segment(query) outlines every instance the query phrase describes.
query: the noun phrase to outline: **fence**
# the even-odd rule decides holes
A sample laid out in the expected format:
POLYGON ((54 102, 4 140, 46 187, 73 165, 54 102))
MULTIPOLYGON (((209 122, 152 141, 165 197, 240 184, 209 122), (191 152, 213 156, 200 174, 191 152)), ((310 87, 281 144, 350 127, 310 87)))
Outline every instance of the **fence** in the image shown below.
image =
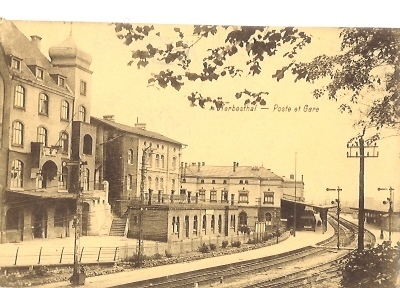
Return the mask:
MULTIPOLYGON (((241 234, 229 236, 204 237, 167 242, 149 242, 145 241, 142 252, 144 256, 151 256, 158 254, 165 255, 166 250, 174 256, 196 251, 203 243, 208 244, 214 244, 219 248, 223 241, 234 242, 239 241, 243 244, 250 243, 254 244, 262 241, 269 245, 275 244, 278 239, 275 233, 264 232, 257 234, 241 234)), ((38 265, 73 264, 74 260, 74 254, 73 247, 53 247, 49 245, 45 247, 35 247, 21 246, 14 249, 9 249, 1 251, 0 267, 11 266, 38 265)), ((125 246, 113 247, 81 247, 79 253, 78 258, 81 263, 99 263, 125 261, 128 260, 137 253, 138 249, 137 245, 130 245, 126 244, 125 246)), ((288 238, 289 234, 282 231, 282 236, 278 237, 280 242, 288 238)))

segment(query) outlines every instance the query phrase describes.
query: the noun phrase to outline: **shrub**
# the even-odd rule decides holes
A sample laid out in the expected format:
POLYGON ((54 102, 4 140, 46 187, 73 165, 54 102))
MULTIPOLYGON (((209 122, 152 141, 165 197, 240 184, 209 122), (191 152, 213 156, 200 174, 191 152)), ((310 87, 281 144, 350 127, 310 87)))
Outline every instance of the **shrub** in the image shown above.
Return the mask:
POLYGON ((228 246, 229 242, 225 240, 226 241, 222 241, 222 245, 221 243, 222 248, 226 248, 228 246))
POLYGON ((232 242, 231 245, 233 247, 237 247, 238 249, 241 245, 241 242, 239 241, 234 241, 236 242, 232 242))
POLYGON ((345 259, 341 261, 344 266, 343 266, 341 283, 342 287, 388 287, 397 287, 396 284, 399 265, 398 259, 400 250, 399 246, 400 242, 398 242, 396 247, 391 247, 390 243, 386 242, 386 241, 374 248, 351 252, 345 259))
POLYGON ((157 260, 162 258, 162 255, 158 253, 154 254, 151 258, 152 259, 157 260))
POLYGON ((169 250, 165 250, 165 254, 167 258, 171 258, 173 256, 171 252, 169 250))
POLYGON ((211 251, 212 250, 216 250, 217 246, 216 244, 212 243, 209 245, 211 251))
POLYGON ((202 246, 201 246, 198 248, 199 252, 204 253, 208 253, 210 250, 210 248, 207 244, 203 243, 202 246))
POLYGON ((256 244, 256 240, 254 239, 248 239, 247 244, 256 244))

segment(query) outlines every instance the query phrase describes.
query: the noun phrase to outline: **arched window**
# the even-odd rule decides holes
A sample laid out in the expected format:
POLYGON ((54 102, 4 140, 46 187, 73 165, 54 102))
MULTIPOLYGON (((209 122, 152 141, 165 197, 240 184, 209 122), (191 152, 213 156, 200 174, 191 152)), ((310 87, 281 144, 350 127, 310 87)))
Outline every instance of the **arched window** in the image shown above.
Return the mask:
POLYGON ((23 145, 24 135, 24 127, 22 123, 18 121, 14 121, 12 125, 12 144, 15 145, 21 146, 23 145))
POLYGON ((133 163, 134 159, 134 153, 132 149, 128 149, 128 158, 127 160, 128 164, 133 164, 134 162, 133 163))
POLYGON ((61 118, 64 120, 69 120, 70 110, 69 102, 65 100, 62 101, 61 110, 61 118))
POLYGON ((222 215, 219 215, 218 220, 218 233, 221 233, 222 231, 222 215))
POLYGON ((164 155, 161 155, 161 168, 164 168, 165 164, 164 157, 164 155))
POLYGON ((83 139, 83 154, 90 155, 92 155, 92 137, 90 135, 86 134, 83 139))
POLYGON ((160 163, 160 158, 159 154, 156 154, 155 161, 155 167, 158 168, 160 164, 159 161, 160 163))
POLYGON ((48 115, 49 111, 49 98, 46 94, 42 93, 40 93, 39 96, 39 114, 48 115))
POLYGON ((172 162, 172 169, 176 169, 176 157, 173 157, 172 162))
POLYGON ((172 217, 172 233, 175 233, 176 223, 176 218, 174 217, 172 217))
POLYGON ((39 126, 37 130, 37 142, 42 143, 44 147, 47 147, 48 145, 48 133, 47 129, 42 126, 39 126))
POLYGON ((152 179, 149 175, 148 180, 148 189, 151 189, 152 187, 152 179))
POLYGON ((204 179, 201 179, 200 182, 202 184, 204 184, 204 179))
POLYGON ((155 179, 155 188, 154 186, 156 192, 157 191, 159 190, 159 180, 157 176, 155 179))
POLYGON ((266 213, 265 216, 266 225, 272 225, 272 217, 271 213, 266 213))
POLYGON ((211 217, 211 229, 214 234, 215 232, 215 217, 213 214, 211 217))
POLYGON ((83 121, 81 122, 86 122, 86 108, 83 106, 79 106, 78 113, 78 120, 83 121))
POLYGON ((172 179, 171 182, 171 189, 174 190, 175 190, 175 179, 172 179))
POLYGON ((22 188, 23 186, 23 168, 24 166, 22 161, 18 160, 14 160, 11 164, 10 187, 15 188, 22 188))
POLYGON ((202 229, 204 230, 204 234, 206 234, 207 221, 206 216, 207 215, 203 215, 202 220, 202 229))
POLYGON ((244 212, 239 213, 239 226, 247 226, 247 213, 243 211, 244 212))
POLYGON ((198 234, 198 219, 197 215, 194 216, 193 225, 193 234, 196 235, 198 234))
POLYGON ((66 153, 68 153, 69 145, 69 136, 67 132, 63 131, 62 133, 61 131, 60 140, 61 152, 66 153))
POLYGON ((25 108, 25 89, 23 86, 19 85, 18 84, 15 88, 14 95, 14 106, 20 108, 25 108))

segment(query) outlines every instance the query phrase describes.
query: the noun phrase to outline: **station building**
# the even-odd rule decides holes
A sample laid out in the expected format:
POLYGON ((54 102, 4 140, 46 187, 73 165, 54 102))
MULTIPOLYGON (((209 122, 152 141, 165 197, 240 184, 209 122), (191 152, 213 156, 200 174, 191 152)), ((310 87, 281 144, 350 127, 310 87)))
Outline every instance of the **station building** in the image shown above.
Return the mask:
POLYGON ((71 235, 73 219, 76 211, 76 195, 83 187, 84 234, 99 234, 106 226, 108 206, 104 189, 95 190, 95 181, 96 170, 94 154, 95 150, 96 128, 90 124, 91 82, 91 56, 77 47, 71 35, 61 44, 51 47, 49 51, 49 60, 40 50, 41 37, 32 35, 30 40, 11 22, 0 18, 0 184, 0 219, 1 243, 22 241, 41 238, 67 237, 71 235), (86 163, 84 167, 69 165, 73 162, 86 163), (81 174, 79 168, 83 169, 81 174))
POLYGON ((290 212, 286 210, 282 211, 281 200, 284 199, 294 200, 296 196, 297 201, 304 202, 304 184, 303 179, 295 181, 293 174, 288 178, 279 176, 270 170, 264 167, 252 166, 240 166, 238 162, 233 162, 233 166, 209 166, 202 162, 188 164, 184 162, 181 166, 182 174, 182 189, 188 193, 199 196, 199 201, 206 203, 214 203, 218 201, 228 201, 234 203, 238 208, 238 219, 236 228, 239 232, 254 231, 263 231, 272 229, 280 225, 286 227, 290 212))

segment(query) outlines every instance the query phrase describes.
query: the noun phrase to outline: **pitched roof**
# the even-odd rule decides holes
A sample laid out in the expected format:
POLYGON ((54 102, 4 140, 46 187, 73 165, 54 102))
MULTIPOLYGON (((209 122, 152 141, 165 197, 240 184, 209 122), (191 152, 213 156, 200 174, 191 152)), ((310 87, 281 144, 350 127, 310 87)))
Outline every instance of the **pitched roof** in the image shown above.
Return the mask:
POLYGON ((92 121, 95 125, 96 122, 103 124, 121 131, 123 131, 137 135, 155 139, 168 142, 175 144, 181 145, 185 145, 185 144, 167 137, 159 133, 150 131, 135 127, 130 126, 112 121, 99 118, 91 116, 91 123, 92 121))
POLYGON ((54 69, 52 64, 49 59, 44 56, 34 43, 30 40, 11 22, 3 18, 0 18, 0 53, 4 52, 4 58, 6 59, 9 69, 10 74, 33 82, 59 91, 65 93, 72 95, 72 94, 67 87, 62 87, 58 86, 56 81, 50 75, 54 69), (21 70, 19 71, 10 67, 10 56, 12 56, 21 59, 21 70), (38 80, 35 75, 35 71, 30 70, 36 66, 40 67, 45 70, 45 75, 44 80, 38 80))
POLYGON ((250 178, 273 179, 282 180, 282 178, 277 175, 270 170, 264 167, 244 166, 236 166, 233 172, 233 166, 211 166, 207 165, 203 166, 193 165, 185 167, 185 177, 197 177, 204 178, 208 177, 225 178, 250 178))

